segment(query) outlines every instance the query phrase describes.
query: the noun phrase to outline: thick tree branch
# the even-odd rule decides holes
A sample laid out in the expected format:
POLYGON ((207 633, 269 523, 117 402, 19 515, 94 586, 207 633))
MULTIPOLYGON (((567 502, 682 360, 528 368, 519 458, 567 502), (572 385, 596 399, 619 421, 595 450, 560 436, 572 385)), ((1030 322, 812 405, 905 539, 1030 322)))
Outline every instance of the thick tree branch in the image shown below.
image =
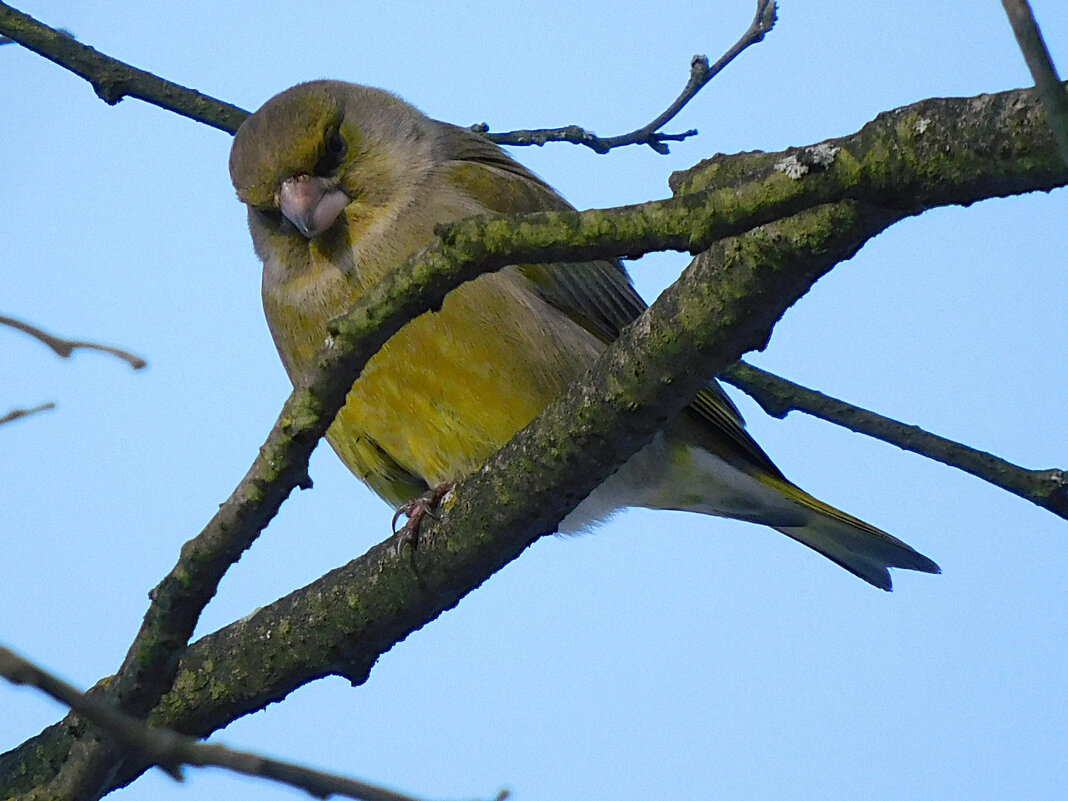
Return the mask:
POLYGON ((162 79, 148 72, 133 67, 79 43, 67 33, 52 28, 0 1, 0 33, 90 82, 98 96, 112 106, 126 97, 134 97, 202 123, 233 134, 248 115, 246 111, 196 91, 162 79))
POLYGON ((59 338, 25 322, 5 316, 0 316, 0 325, 4 325, 23 332, 37 339, 46 345, 62 358, 70 358, 75 349, 87 349, 107 353, 125 361, 135 370, 144 368, 147 364, 145 360, 121 349, 89 342, 59 338))
POLYGON ((695 55, 691 60, 689 78, 682 92, 668 108, 649 123, 631 132, 611 137, 599 137, 585 129, 575 125, 552 129, 519 130, 503 133, 490 133, 486 123, 471 126, 472 130, 485 134, 495 143, 509 145, 543 145, 549 142, 563 141, 584 145, 602 155, 617 147, 633 144, 646 144, 661 155, 670 152, 666 142, 683 140, 698 133, 693 129, 677 134, 665 134, 659 130, 670 121, 689 103, 708 82, 747 48, 761 41, 774 26, 777 18, 777 4, 772 0, 758 0, 753 20, 739 40, 710 67, 705 55, 695 55))
POLYGON ((1034 80, 1036 87, 1048 114, 1063 159, 1068 163, 1068 94, 1060 81, 1045 43, 1027 0, 1002 0, 1006 12, 1023 55, 1034 80))
POLYGON ((241 774, 269 779, 303 790, 318 799, 340 795, 360 801, 415 801, 419 800, 377 786, 251 753, 234 750, 219 744, 204 744, 168 729, 152 727, 141 720, 122 713, 112 704, 96 696, 90 696, 0 645, 0 674, 15 684, 35 687, 105 730, 128 748, 144 757, 151 764, 161 768, 177 781, 183 781, 182 766, 219 767, 241 774))
POLYGON ((1060 469, 1032 470, 1020 467, 990 454, 930 433, 916 426, 905 424, 812 390, 740 361, 720 373, 720 377, 752 396, 769 415, 782 418, 795 409, 965 471, 1021 497, 1068 520, 1068 471, 1060 469))

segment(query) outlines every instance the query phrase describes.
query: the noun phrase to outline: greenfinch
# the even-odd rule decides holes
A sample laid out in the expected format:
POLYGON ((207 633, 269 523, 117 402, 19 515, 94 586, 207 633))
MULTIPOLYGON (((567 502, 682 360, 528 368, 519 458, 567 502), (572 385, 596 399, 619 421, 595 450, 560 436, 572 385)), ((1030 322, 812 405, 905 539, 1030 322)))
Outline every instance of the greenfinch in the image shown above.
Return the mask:
MULTIPOLYGON (((298 380, 327 336, 327 323, 352 307, 369 288, 435 239, 435 227, 475 215, 571 209, 561 196, 490 141, 470 130, 431 119, 386 91, 337 81, 312 81, 279 93, 243 122, 235 137, 228 165, 239 200, 246 205, 254 250, 263 264, 262 298, 269 327, 289 378, 298 380)), ((439 311, 422 315, 403 328, 367 364, 325 437, 350 470, 395 508, 474 471, 590 365, 646 307, 618 260, 515 266, 465 284, 448 295, 439 311)), ((767 525, 815 550, 878 588, 891 590, 890 566, 937 574, 939 566, 903 542, 812 497, 788 481, 746 431, 739 411, 713 380, 680 415, 561 522, 561 533, 581 532, 624 506, 684 510, 767 525)))

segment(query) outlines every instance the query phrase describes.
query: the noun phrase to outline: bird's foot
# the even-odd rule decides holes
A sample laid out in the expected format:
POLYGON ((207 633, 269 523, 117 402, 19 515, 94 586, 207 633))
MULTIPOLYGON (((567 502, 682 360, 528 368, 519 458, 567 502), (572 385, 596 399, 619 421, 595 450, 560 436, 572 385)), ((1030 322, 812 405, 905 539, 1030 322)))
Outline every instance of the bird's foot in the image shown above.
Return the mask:
POLYGON ((417 546, 420 527, 424 518, 428 515, 435 520, 434 511, 445 496, 455 488, 455 483, 446 482, 436 486, 421 496, 403 504, 397 509, 392 522, 393 531, 400 534, 399 548, 406 543, 414 550, 417 546), (396 526, 397 522, 402 515, 407 517, 406 523, 398 532, 396 526))

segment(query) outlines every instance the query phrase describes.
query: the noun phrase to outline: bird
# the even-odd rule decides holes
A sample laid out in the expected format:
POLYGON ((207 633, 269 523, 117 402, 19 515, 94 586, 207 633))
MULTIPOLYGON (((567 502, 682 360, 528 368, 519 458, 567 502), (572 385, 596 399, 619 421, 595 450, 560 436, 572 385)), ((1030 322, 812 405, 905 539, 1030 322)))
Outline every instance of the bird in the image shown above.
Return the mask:
MULTIPOLYGON (((295 384, 328 336, 328 323, 351 308, 374 285, 436 239, 435 227, 477 215, 573 209, 563 197, 481 133, 431 118, 386 90, 341 81, 317 80, 296 85, 272 97, 238 127, 230 153, 229 170, 238 199, 246 205, 253 248, 263 265, 262 298, 267 323, 285 369, 295 384)), ((589 366, 647 308, 618 259, 513 266, 472 280, 446 295, 440 310, 417 317, 389 340, 367 364, 325 436, 343 463, 395 510, 476 470, 589 366)), ((900 540, 813 497, 790 482, 749 434, 739 411, 716 381, 711 379, 685 410, 587 497, 557 528, 563 534, 588 531, 625 506, 688 511, 766 525, 805 545, 878 588, 891 590, 890 567, 938 574, 938 565, 900 540)))

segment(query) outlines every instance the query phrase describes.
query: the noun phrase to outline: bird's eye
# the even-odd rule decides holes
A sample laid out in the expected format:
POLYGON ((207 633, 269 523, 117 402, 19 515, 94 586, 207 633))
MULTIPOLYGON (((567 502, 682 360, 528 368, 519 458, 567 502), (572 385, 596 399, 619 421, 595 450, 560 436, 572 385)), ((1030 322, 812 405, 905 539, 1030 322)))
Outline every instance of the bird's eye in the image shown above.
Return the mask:
POLYGON ((326 133, 324 150, 315 168, 315 174, 322 177, 334 174, 340 166, 347 152, 347 143, 338 128, 333 128, 326 133))

